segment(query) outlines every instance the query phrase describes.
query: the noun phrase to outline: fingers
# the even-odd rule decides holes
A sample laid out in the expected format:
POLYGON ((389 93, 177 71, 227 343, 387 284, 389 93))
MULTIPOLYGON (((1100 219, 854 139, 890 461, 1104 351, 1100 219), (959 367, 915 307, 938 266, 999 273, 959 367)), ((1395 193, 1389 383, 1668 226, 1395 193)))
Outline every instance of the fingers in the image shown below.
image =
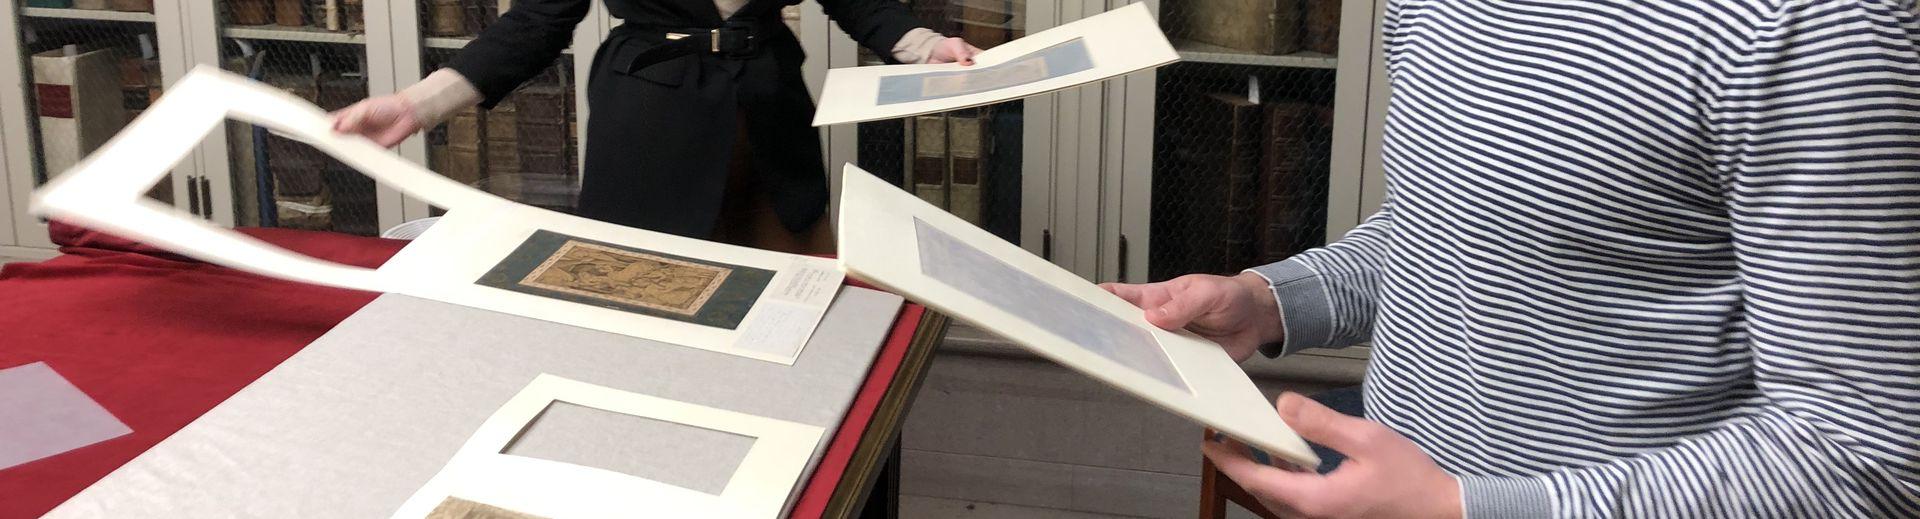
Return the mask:
POLYGON ((1221 300, 1222 293, 1215 284, 1199 282, 1192 275, 1167 282, 1167 289, 1170 295, 1165 302, 1148 311, 1147 318, 1149 322, 1164 329, 1171 330, 1183 329, 1195 320, 1216 308, 1221 300))
POLYGON ((1318 494, 1325 485, 1325 478, 1317 474, 1292 472, 1259 463, 1251 458, 1248 448, 1236 441, 1229 440, 1225 442, 1204 442, 1202 447, 1203 453, 1219 471, 1256 496, 1275 502, 1290 509, 1318 494))
POLYGON ((1394 434, 1380 424, 1359 418, 1342 414, 1296 393, 1289 392, 1282 395, 1276 402, 1276 409, 1282 419, 1303 438, 1340 452, 1353 459, 1366 459, 1382 434, 1394 434))
POLYGON ((979 52, 979 49, 967 43, 963 38, 957 37, 953 37, 944 42, 943 45, 947 46, 950 54, 954 61, 964 66, 970 66, 974 64, 973 56, 979 52))

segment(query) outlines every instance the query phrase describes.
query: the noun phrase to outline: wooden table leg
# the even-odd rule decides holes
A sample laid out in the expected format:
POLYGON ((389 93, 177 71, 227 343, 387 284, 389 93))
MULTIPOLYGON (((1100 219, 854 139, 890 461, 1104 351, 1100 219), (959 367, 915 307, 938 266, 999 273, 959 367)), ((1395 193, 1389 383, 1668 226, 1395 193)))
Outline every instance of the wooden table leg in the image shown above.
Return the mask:
POLYGON ((901 459, 901 448, 899 440, 895 438, 889 456, 876 478, 860 515, 861 519, 897 519, 899 515, 899 502, 901 459))

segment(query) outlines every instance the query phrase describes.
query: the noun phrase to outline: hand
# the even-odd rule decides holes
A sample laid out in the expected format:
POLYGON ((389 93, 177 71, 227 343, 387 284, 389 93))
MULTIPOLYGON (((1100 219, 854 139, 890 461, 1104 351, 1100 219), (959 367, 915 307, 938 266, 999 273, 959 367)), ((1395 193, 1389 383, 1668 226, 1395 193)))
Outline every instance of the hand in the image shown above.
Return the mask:
POLYGON ((392 147, 422 129, 413 105, 405 96, 395 94, 365 99, 333 114, 333 128, 338 133, 363 135, 386 147, 392 147))
POLYGON ((1207 275, 1188 275, 1164 282, 1144 284, 1102 284, 1102 288, 1145 310, 1147 320, 1156 326, 1169 330, 1186 329, 1222 345, 1235 362, 1243 362, 1257 352, 1260 345, 1280 341, 1284 334, 1277 304, 1265 279, 1253 273, 1244 273, 1234 277, 1207 275))
POLYGON ((966 66, 974 65, 973 56, 983 51, 969 44, 963 39, 959 37, 948 37, 935 46, 927 61, 928 64, 957 63, 966 66))
POLYGON ((1231 440, 1204 443, 1203 453, 1220 471, 1255 496, 1263 505, 1282 516, 1312 518, 1433 518, 1458 519, 1464 514, 1457 480, 1437 466, 1416 444, 1378 422, 1343 415, 1297 394, 1287 392, 1277 402, 1278 413, 1301 437, 1345 454, 1347 458, 1328 475, 1288 471, 1254 462, 1245 446, 1231 440))

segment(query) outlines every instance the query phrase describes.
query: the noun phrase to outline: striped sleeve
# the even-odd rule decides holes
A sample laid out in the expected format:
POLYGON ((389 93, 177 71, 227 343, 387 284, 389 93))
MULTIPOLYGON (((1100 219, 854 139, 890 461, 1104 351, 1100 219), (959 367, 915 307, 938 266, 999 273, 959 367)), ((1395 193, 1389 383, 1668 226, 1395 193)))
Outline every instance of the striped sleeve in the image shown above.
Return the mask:
MULTIPOLYGON (((1715 430, 1633 458, 1548 474, 1534 480, 1561 517, 1920 517, 1920 357, 1920 30, 1909 0, 1804 0, 1784 2, 1750 33, 1754 36, 1703 69, 1704 124, 1732 227, 1754 383, 1764 401, 1758 411, 1715 430)), ((1511 500, 1516 481, 1466 478, 1462 491, 1471 512, 1477 501, 1511 500)), ((1475 519, 1503 515, 1481 508, 1475 519)))
POLYGON ((1339 240, 1324 247, 1311 250, 1284 261, 1250 269, 1267 280, 1279 305, 1285 335, 1279 349, 1263 348, 1263 354, 1272 357, 1310 348, 1343 347, 1366 341, 1371 335, 1375 313, 1381 266, 1385 261, 1388 239, 1393 224, 1392 203, 1390 199, 1380 210, 1339 240))

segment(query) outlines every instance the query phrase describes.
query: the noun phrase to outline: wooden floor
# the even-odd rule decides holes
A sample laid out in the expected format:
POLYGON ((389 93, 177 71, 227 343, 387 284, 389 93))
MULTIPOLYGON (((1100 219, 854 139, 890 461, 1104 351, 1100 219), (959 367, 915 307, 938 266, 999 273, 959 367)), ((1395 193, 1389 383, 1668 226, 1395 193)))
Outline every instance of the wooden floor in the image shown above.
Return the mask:
MULTIPOLYGON (((927 518, 1000 517, 1026 518, 1195 517, 1198 502, 1199 426, 1055 364, 1021 354, 982 354, 948 346, 938 355, 907 419, 902 441, 902 517, 927 518)), ((1283 390, 1314 391, 1331 387, 1327 384, 1267 380, 1255 379, 1273 397, 1283 390)))

